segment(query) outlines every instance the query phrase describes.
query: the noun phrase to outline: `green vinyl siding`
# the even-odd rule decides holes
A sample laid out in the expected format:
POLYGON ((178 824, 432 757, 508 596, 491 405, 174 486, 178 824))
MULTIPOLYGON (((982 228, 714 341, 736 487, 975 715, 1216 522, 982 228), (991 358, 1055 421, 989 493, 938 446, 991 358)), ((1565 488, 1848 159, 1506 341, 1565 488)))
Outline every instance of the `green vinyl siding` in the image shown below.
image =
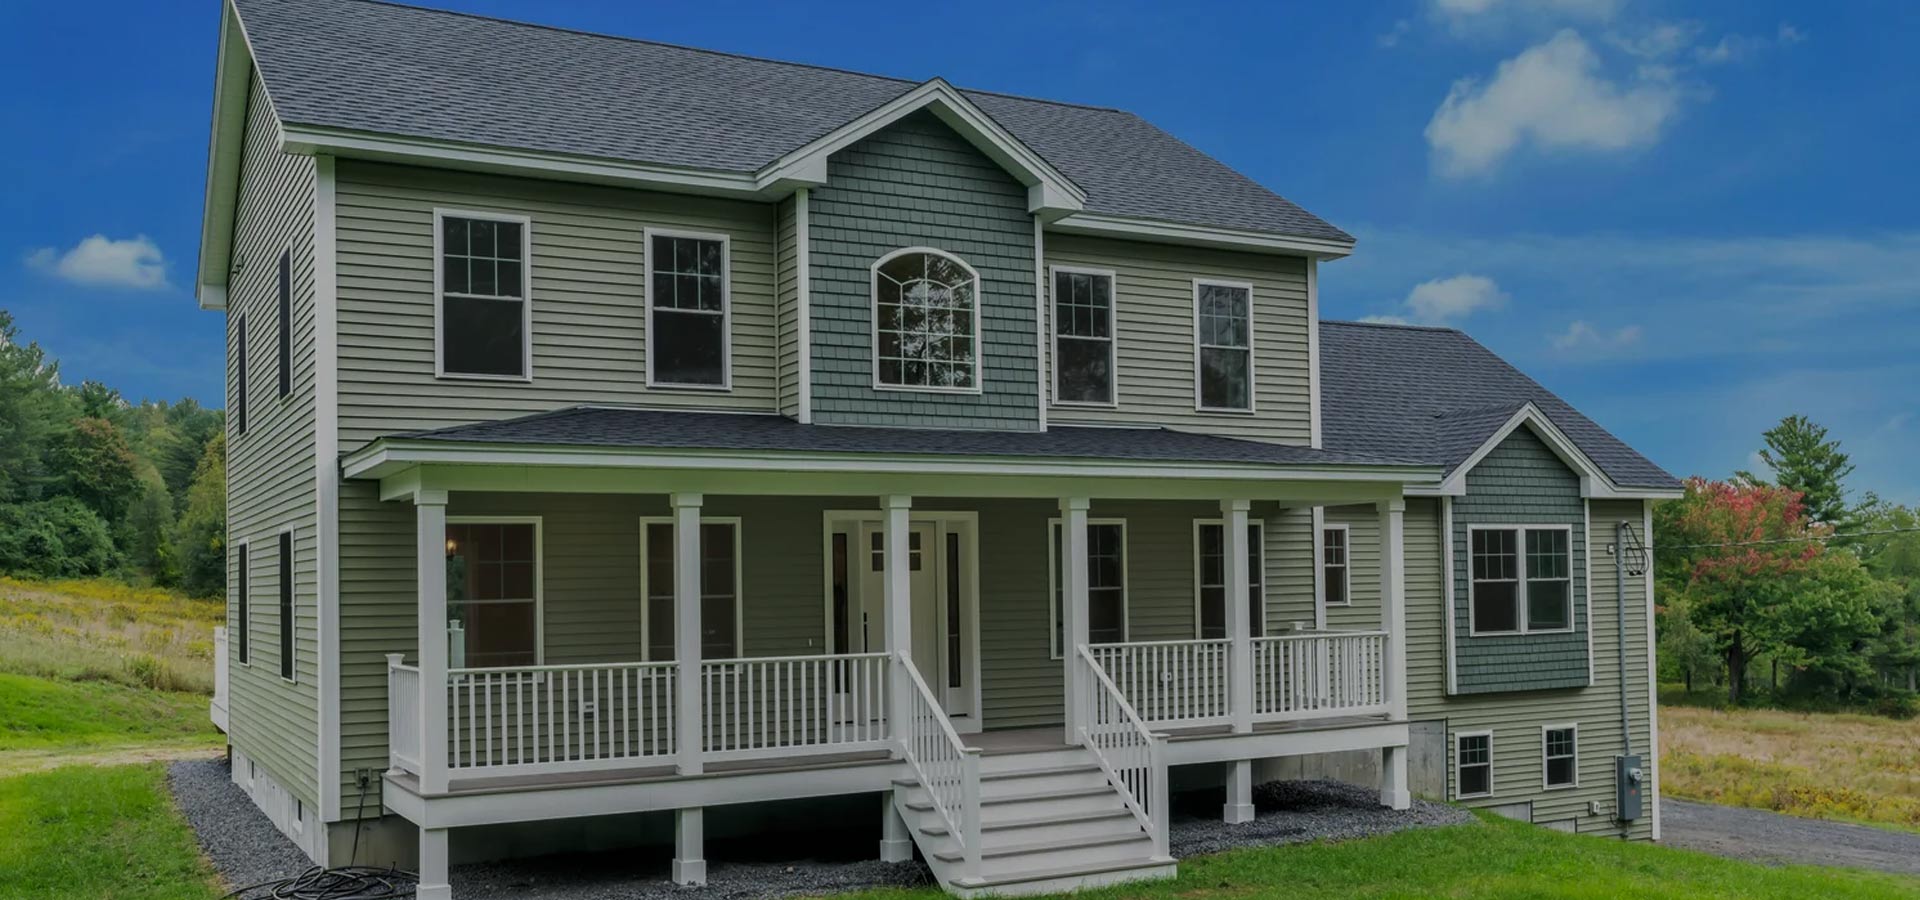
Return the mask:
MULTIPOLYGON (((1117 359, 1116 403, 1113 408, 1050 407, 1050 423, 1154 425, 1303 445, 1310 440, 1307 277, 1305 259, 1051 233, 1045 235, 1044 250, 1047 264, 1111 270, 1115 279, 1117 359), (1197 278, 1247 282, 1253 285, 1254 414, 1196 411, 1193 280, 1197 278)), ((1045 344, 1051 354, 1051 334, 1045 344)))
MULTIPOLYGON (((238 664, 239 639, 230 640, 230 741, 303 803, 317 804, 318 681, 314 439, 313 223, 316 167, 313 158, 282 153, 277 142, 278 124, 264 92, 255 84, 249 104, 235 217, 233 256, 237 269, 229 282, 227 383, 231 409, 228 418, 228 595, 234 599, 239 585, 238 544, 249 545, 250 665, 238 664), (279 398, 279 259, 289 254, 292 304, 292 393, 279 398), (293 528, 294 622, 281 621, 279 533, 293 528), (247 330, 247 431, 239 433, 236 330, 243 321, 247 330), (294 628, 294 681, 282 679, 281 634, 288 627, 294 628)), ((237 605, 230 598, 228 627, 238 632, 237 605)))
POLYGON ((606 403, 772 412, 778 404, 775 316, 776 205, 412 168, 342 160, 337 171, 340 447, 350 451, 383 434, 531 414, 575 404, 606 403), (531 218, 532 381, 481 381, 435 377, 434 208, 521 214, 531 218), (650 227, 723 234, 730 236, 731 391, 646 388, 644 229, 650 227))
POLYGON ((921 111, 835 154, 829 161, 828 184, 813 190, 809 202, 813 407, 820 423, 1027 430, 1038 428, 1034 319, 1034 232, 1024 187, 933 115, 921 111), (982 345, 977 394, 878 389, 874 388, 871 265, 888 252, 915 246, 932 247, 956 256, 978 271, 981 283, 978 300, 982 345))
POLYGON ((799 264, 797 199, 787 198, 778 204, 776 237, 777 251, 775 286, 777 343, 776 351, 778 408, 781 414, 796 418, 799 410, 799 369, 801 362, 801 351, 799 327, 799 264))
POLYGON ((1466 474, 1466 494, 1453 501, 1454 539, 1456 690, 1461 693, 1472 693, 1576 687, 1588 684, 1588 628, 1585 515, 1579 477, 1527 428, 1517 429, 1466 474), (1562 525, 1571 527, 1571 599, 1574 623, 1571 632, 1477 637, 1470 634, 1469 581, 1469 526, 1562 525))
MULTIPOLYGON (((1323 514, 1323 526, 1346 525, 1349 536, 1348 558, 1350 591, 1348 604, 1328 605, 1326 613, 1326 627, 1338 629, 1377 629, 1382 628, 1379 573, 1380 545, 1379 514, 1375 506, 1326 507, 1323 514)), ((1411 534, 1406 537, 1409 558, 1414 553, 1411 534)), ((1406 517, 1409 521, 1415 516, 1414 504, 1410 502, 1406 517)))
MULTIPOLYGON (((1263 513, 1265 528, 1265 634, 1275 635, 1294 630, 1296 626, 1311 627, 1314 623, 1316 602, 1311 507, 1290 507, 1263 513)), ((1255 513, 1264 512, 1256 504, 1255 513)))

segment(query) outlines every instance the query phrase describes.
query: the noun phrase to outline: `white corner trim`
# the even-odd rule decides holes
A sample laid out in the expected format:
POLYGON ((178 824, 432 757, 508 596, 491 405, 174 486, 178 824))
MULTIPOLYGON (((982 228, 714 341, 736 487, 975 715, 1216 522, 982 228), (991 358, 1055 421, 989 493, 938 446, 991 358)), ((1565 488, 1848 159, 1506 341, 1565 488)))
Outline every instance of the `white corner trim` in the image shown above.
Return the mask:
POLYGON ((1307 307, 1306 314, 1308 361, 1310 446, 1316 450, 1323 447, 1322 426, 1320 324, 1317 270, 1319 262, 1318 258, 1309 257, 1305 262, 1307 307))
POLYGON ((795 202, 796 227, 795 232, 796 254, 796 303, 798 371, 797 421, 803 424, 811 424, 812 417, 810 254, 810 190, 804 188, 796 191, 795 202))
POLYGON ((1074 213, 1052 223, 1049 227, 1060 232, 1194 246, 1212 247, 1250 252, 1332 259, 1348 256, 1353 250, 1353 243, 1282 235, 1266 232, 1194 225, 1161 220, 1128 217, 1082 211, 1074 213))
MULTIPOLYGON (((643 279, 641 292, 644 306, 645 384, 648 389, 707 391, 723 393, 732 391, 733 317, 731 263, 731 236, 726 233, 663 228, 648 226, 643 229, 643 279), (678 238, 719 243, 721 247, 721 382, 716 385, 661 381, 656 373, 657 347, 655 321, 656 306, 653 288, 658 254, 653 251, 655 237, 678 238)), ((674 309, 669 312, 707 315, 706 311, 674 309)))
POLYGON ((1048 373, 1056 367, 1047 337, 1052 328, 1052 317, 1049 313, 1048 300, 1050 290, 1044 244, 1044 222, 1036 215, 1034 221, 1035 330, 1037 415, 1038 431, 1048 431, 1047 410, 1058 390, 1054 390, 1048 373))
POLYGON ((337 821, 341 815, 341 679, 339 655, 339 524, 338 479, 339 472, 337 268, 337 187, 334 157, 324 155, 315 157, 316 173, 313 219, 313 258, 311 264, 314 378, 315 555, 317 619, 318 723, 321 740, 318 756, 321 822, 337 821))
POLYGON ((1584 590, 1582 600, 1585 606, 1586 624, 1586 650, 1588 661, 1587 671, 1588 675, 1587 686, 1591 687, 1597 684, 1597 667, 1594 649, 1594 634, 1596 630, 1592 600, 1595 577, 1592 563, 1593 555, 1594 535, 1592 530, 1591 499, 1583 499, 1584 565, 1585 569, 1584 590))
MULTIPOLYGON (((1656 648, 1657 641, 1655 617, 1655 581, 1650 567, 1642 576, 1645 596, 1645 624, 1648 696, 1649 741, 1642 758, 1651 762, 1648 797, 1651 801, 1651 839, 1657 842, 1661 839, 1662 830, 1660 784, 1662 777, 1662 765, 1659 760, 1658 688, 1656 648)), ((1651 562, 1655 551, 1652 512, 1653 500, 1643 501, 1642 539, 1651 562)))
POLYGON ((1452 505, 1454 498, 1442 495, 1439 499, 1441 512, 1442 591, 1445 611, 1443 626, 1445 641, 1445 675, 1447 696, 1457 695, 1455 571, 1454 527, 1452 505))
POLYGON ((817 184, 826 183, 827 157, 924 108, 931 112, 1029 188, 1029 212, 1074 213, 1084 208, 1086 192, 993 120, 942 78, 933 78, 761 168, 753 177, 763 187, 785 182, 817 184))

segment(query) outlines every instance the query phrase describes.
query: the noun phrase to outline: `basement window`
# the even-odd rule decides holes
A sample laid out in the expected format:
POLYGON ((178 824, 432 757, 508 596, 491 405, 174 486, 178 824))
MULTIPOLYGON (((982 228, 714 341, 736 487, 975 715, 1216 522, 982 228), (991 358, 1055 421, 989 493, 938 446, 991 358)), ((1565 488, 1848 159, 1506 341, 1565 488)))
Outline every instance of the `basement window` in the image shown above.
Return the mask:
POLYGON ((1493 791, 1491 761, 1491 745, 1492 737, 1490 732, 1462 733, 1456 736, 1456 771, 1455 776, 1456 799, 1492 796, 1493 791))
POLYGON ((1543 787, 1547 789, 1578 787, 1577 738, 1577 725, 1543 727, 1542 733, 1543 771, 1543 787))

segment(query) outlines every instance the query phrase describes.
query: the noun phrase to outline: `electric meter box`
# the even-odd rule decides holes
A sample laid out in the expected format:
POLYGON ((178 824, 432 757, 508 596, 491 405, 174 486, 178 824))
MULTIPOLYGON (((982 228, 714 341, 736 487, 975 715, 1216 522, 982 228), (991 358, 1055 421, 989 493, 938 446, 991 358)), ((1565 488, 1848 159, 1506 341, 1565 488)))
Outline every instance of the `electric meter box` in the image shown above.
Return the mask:
POLYGON ((1641 755, 1622 755, 1616 757, 1616 802, 1617 818, 1621 821, 1634 821, 1642 818, 1644 782, 1646 778, 1641 755))

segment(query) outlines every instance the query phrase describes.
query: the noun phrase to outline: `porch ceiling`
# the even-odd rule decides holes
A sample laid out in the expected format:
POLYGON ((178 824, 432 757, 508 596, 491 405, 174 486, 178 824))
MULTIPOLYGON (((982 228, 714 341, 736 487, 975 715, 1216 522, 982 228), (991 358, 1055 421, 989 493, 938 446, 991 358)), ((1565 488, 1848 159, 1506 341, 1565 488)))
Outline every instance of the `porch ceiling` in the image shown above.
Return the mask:
POLYGON ((1058 427, 1042 433, 804 425, 777 415, 711 413, 601 407, 574 407, 533 416, 382 437, 344 457, 344 477, 380 480, 388 497, 421 489, 808 494, 936 493, 948 496, 1029 496, 1224 497, 1332 502, 1399 495, 1406 486, 1438 484, 1440 468, 1368 456, 1155 428, 1058 427))

